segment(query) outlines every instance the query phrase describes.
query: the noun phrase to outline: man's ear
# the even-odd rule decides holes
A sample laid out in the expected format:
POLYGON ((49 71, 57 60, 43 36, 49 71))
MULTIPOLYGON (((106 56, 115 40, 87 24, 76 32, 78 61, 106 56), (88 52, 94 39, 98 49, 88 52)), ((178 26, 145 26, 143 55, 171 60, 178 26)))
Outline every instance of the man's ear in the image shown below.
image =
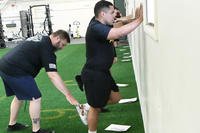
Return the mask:
POLYGON ((101 18, 102 17, 105 15, 105 12, 101 11, 100 14, 101 18))
POLYGON ((58 42, 62 39, 58 36, 56 38, 57 43, 58 42))

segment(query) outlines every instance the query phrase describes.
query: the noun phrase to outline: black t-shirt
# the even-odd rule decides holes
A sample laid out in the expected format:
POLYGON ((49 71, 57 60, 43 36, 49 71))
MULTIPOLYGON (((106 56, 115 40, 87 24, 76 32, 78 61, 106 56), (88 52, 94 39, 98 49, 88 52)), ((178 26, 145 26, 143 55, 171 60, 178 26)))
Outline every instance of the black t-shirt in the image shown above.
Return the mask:
POLYGON ((49 37, 48 36, 44 36, 40 39, 42 40, 34 40, 25 41, 21 44, 20 44, 10 51, 5 55, 4 55, 0 61, 0 70, 9 75, 15 76, 19 76, 30 75, 34 77, 38 74, 42 67, 44 67, 47 72, 50 71, 57 71, 56 63, 55 46, 54 48, 49 37))
POLYGON ((109 40, 107 40, 107 37, 112 27, 105 25, 101 23, 97 20, 93 18, 90 22, 86 33, 86 61, 85 68, 98 70, 107 71, 109 70, 112 65, 114 56, 114 52, 112 42, 109 40))

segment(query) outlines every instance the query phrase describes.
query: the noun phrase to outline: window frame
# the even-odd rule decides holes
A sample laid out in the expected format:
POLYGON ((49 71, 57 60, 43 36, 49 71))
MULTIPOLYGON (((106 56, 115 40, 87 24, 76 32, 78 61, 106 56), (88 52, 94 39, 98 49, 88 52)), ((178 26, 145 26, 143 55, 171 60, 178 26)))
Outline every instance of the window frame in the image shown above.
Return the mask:
POLYGON ((153 15, 153 18, 150 19, 153 19, 153 24, 150 20, 150 23, 148 20, 150 16, 148 16, 149 14, 148 14, 149 9, 148 8, 148 1, 151 1, 149 0, 144 0, 144 8, 143 6, 144 14, 144 21, 143 26, 144 24, 144 30, 146 34, 150 36, 150 37, 156 41, 158 41, 158 29, 157 16, 157 12, 156 8, 157 10, 156 6, 157 0, 151 0, 153 3, 154 1, 153 6, 154 7, 150 7, 152 12, 152 14, 149 15, 151 15, 153 15))

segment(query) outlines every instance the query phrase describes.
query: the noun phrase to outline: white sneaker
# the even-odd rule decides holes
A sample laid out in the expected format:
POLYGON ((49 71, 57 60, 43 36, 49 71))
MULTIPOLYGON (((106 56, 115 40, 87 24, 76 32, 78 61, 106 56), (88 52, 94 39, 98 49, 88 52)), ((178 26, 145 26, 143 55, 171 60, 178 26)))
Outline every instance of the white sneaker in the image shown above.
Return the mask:
POLYGON ((89 111, 90 107, 91 106, 87 103, 83 104, 83 105, 85 109, 85 110, 89 111))
POLYGON ((76 108, 77 111, 83 124, 86 125, 88 125, 87 117, 88 113, 88 110, 86 110, 84 104, 79 104, 81 105, 77 105, 76 108))

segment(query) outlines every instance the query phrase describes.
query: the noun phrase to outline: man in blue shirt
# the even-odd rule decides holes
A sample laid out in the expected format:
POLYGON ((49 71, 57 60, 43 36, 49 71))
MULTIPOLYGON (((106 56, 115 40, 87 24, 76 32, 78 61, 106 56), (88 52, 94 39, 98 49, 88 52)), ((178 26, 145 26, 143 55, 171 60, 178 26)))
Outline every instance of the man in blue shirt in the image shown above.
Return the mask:
POLYGON ((42 68, 44 67, 46 71, 48 76, 57 89, 66 96, 66 99, 73 105, 79 105, 78 101, 73 97, 60 76, 57 71, 56 57, 55 53, 56 51, 64 48, 70 41, 69 35, 66 31, 62 30, 58 30, 49 36, 44 36, 40 38, 35 38, 25 41, 10 51, 0 59, 0 75, 3 81, 5 88, 7 97, 14 95, 14 98, 11 104, 10 119, 8 127, 8 131, 14 131, 23 129, 27 127, 27 126, 17 122, 18 112, 22 104, 23 100, 30 100, 29 111, 32 122, 32 133, 53 133, 53 131, 47 131, 40 128, 40 120, 41 98, 41 94, 37 85, 34 79, 42 68))

